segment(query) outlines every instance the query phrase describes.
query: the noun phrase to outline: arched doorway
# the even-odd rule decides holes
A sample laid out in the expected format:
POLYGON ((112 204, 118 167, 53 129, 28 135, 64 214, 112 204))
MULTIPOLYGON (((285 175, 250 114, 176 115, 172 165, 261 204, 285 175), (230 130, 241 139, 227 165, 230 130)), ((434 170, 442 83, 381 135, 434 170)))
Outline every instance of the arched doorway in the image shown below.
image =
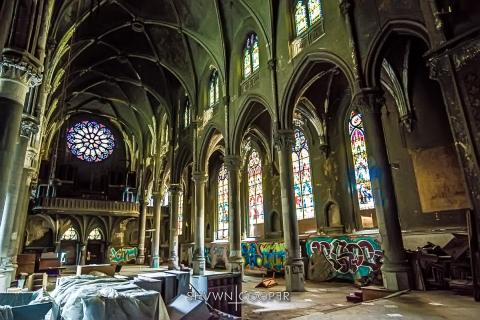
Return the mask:
POLYGON ((105 250, 104 238, 100 229, 96 227, 89 233, 87 247, 86 264, 101 264, 104 262, 105 250))
POLYGON ((77 264, 77 258, 79 235, 78 231, 73 227, 69 227, 64 233, 61 238, 61 252, 65 254, 65 265, 73 265, 77 264))

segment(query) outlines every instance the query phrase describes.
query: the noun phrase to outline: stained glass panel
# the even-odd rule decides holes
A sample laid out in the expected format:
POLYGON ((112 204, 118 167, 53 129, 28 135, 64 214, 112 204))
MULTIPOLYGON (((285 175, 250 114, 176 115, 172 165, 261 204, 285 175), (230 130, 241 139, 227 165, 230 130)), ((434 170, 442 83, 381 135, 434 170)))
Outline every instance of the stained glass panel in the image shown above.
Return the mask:
POLYGON ((219 101, 219 96, 220 98, 219 91, 219 78, 220 77, 216 76, 215 81, 215 103, 218 103, 219 101))
POLYGON ((222 163, 218 177, 218 207, 219 205, 218 214, 218 226, 217 239, 228 239, 229 223, 229 209, 228 176, 228 171, 222 163))
POLYGON ((303 132, 296 128, 295 133, 295 143, 292 149, 292 157, 294 180, 294 188, 296 208, 297 218, 299 220, 313 218, 314 216, 314 209, 313 192, 311 182, 311 175, 309 155, 308 142, 303 132))
POLYGON ((248 173, 249 195, 249 205, 250 219, 251 231, 253 225, 263 223, 264 221, 263 197, 262 180, 262 175, 261 160, 257 151, 254 149, 251 154, 249 160, 248 173))
POLYGON ((254 72, 258 69, 260 64, 259 57, 259 52, 258 39, 256 35, 252 35, 252 66, 253 72, 254 72))
POLYGON ((69 129, 67 136, 67 145, 73 155, 82 160, 89 162, 99 162, 109 157, 113 152, 115 144, 114 137, 109 129, 107 129, 104 125, 94 122, 86 121, 82 121, 69 129))
POLYGON ((321 16, 322 18, 321 0, 310 0, 308 1, 308 5, 309 13, 310 23, 313 24, 320 20, 321 16))
POLYGON ((61 240, 78 240, 78 234, 76 230, 72 227, 70 227, 70 228, 66 230, 64 234, 62 235, 61 240))
POLYGON ((94 229, 90 232, 90 233, 88 237, 89 240, 101 240, 102 238, 101 232, 100 231, 98 227, 94 229))
POLYGON ((246 49, 244 55, 244 78, 247 78, 251 73, 251 61, 250 50, 246 49))
POLYGON ((369 170, 367 153, 366 148, 363 124, 361 114, 357 114, 352 111, 349 124, 349 132, 350 136, 353 160, 357 190, 357 194, 360 208, 360 210, 375 209, 374 201, 369 170))
POLYGON ((184 118, 184 124, 185 128, 190 125, 190 103, 191 102, 187 101, 185 109, 184 118))
POLYGON ((178 216, 178 235, 182 235, 183 227, 183 194, 180 194, 179 199, 178 216))
POLYGON ((308 22, 307 17, 306 8, 303 2, 301 0, 297 2, 295 14, 295 20, 297 36, 301 35, 308 27, 308 22))
POLYGON ((209 105, 212 106, 215 104, 215 85, 213 79, 210 84, 209 99, 209 105))

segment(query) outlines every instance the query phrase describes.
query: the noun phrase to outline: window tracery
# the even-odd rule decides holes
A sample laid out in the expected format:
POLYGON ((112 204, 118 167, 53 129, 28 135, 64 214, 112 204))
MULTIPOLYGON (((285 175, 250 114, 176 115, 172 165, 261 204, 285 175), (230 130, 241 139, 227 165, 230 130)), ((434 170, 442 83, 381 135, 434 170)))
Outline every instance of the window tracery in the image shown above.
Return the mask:
POLYGON ((249 217, 250 225, 254 225, 259 224, 264 222, 263 194, 262 183, 262 166, 260 157, 257 151, 254 148, 249 158, 248 171, 248 178, 249 200, 249 217))
POLYGON ((102 240, 102 236, 100 231, 98 227, 94 229, 90 232, 90 233, 88 237, 89 240, 102 240))
POLYGON ((297 36, 299 36, 305 32, 309 27, 320 21, 323 16, 321 4, 321 0, 298 0, 295 7, 295 12, 294 12, 296 31, 297 36))
POLYGON ((259 54, 259 47, 258 38, 256 34, 252 33, 247 39, 244 51, 243 60, 243 67, 244 79, 248 78, 252 74, 259 69, 260 65, 259 54))
POLYGON ((294 187, 297 219, 299 220, 313 218, 315 217, 314 208, 310 162, 308 145, 308 141, 303 132, 296 128, 295 133, 295 143, 292 149, 292 158, 294 178, 294 187))
POLYGON ((61 240, 78 240, 78 234, 74 227, 69 227, 64 233, 61 238, 61 240))
POLYGON ((108 158, 113 152, 115 145, 114 137, 110 130, 103 125, 92 121, 83 121, 78 123, 69 129, 67 136, 67 145, 71 152, 81 160, 89 162, 99 162, 108 158))
POLYGON ((217 239, 228 239, 229 221, 229 204, 228 181, 228 172, 224 164, 222 164, 218 177, 218 226, 217 239))

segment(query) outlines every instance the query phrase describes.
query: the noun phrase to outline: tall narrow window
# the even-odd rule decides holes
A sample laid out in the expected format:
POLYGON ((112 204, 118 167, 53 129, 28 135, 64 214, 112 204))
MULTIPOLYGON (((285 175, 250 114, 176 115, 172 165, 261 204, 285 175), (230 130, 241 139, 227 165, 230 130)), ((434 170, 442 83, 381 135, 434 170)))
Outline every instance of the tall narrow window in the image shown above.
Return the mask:
POLYGON ((100 231, 98 227, 94 229, 90 232, 90 233, 88 237, 89 240, 102 240, 102 236, 100 231))
POLYGON ((220 94, 219 93, 219 79, 218 74, 215 79, 215 103, 218 103, 219 101, 220 94))
POLYGON ((308 3, 309 14, 310 20, 310 24, 313 24, 320 20, 321 16, 322 18, 321 0, 309 0, 308 3))
POLYGON ((182 235, 183 227, 183 193, 181 193, 179 197, 178 212, 178 235, 182 235))
POLYGON ((61 238, 61 240, 78 240, 78 234, 74 227, 69 227, 64 233, 61 238))
POLYGON ((259 69, 260 64, 259 55, 259 46, 258 39, 257 35, 253 33, 247 39, 243 57, 244 79, 248 78, 252 73, 259 69))
POLYGON ((212 106, 219 102, 219 78, 218 74, 216 70, 214 70, 211 77, 210 81, 209 98, 209 106, 212 106))
POLYGON ((294 177, 294 186, 296 207, 297 219, 300 220, 314 217, 314 206, 312 188, 310 163, 309 156, 308 141, 303 132, 296 128, 295 133, 295 144, 292 150, 292 157, 294 177))
POLYGON ((301 0, 296 3, 295 18, 297 36, 301 35, 308 27, 308 23, 307 16, 306 7, 302 0, 301 0))
POLYGON ((375 207, 370 177, 366 147, 362 117, 359 113, 352 112, 350 117, 349 126, 349 130, 354 166, 358 200, 360 209, 361 210, 373 209, 375 207))
POLYGON ((228 172, 223 163, 218 176, 218 228, 217 239, 228 239, 229 221, 229 209, 228 176, 228 172))
POLYGON ((166 123, 165 128, 165 144, 168 143, 169 139, 169 127, 168 123, 166 123))
POLYGON ((254 149, 251 154, 249 159, 248 172, 249 203, 249 220, 251 226, 265 222, 264 221, 263 199, 262 180, 262 173, 261 160, 257 151, 254 149))
POLYGON ((168 188, 166 184, 164 184, 164 190, 163 197, 162 206, 168 206, 169 202, 169 195, 168 188))
POLYGON ((190 120, 190 114, 191 110, 190 106, 190 102, 191 101, 187 100, 185 108, 184 117, 184 126, 185 128, 189 126, 191 121, 190 120))

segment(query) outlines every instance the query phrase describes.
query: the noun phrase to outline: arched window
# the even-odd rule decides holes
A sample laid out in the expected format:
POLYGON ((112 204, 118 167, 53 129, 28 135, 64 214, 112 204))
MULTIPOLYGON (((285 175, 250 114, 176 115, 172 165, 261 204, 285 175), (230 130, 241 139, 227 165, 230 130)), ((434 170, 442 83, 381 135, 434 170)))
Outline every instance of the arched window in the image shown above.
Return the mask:
POLYGON ((100 231, 98 227, 94 229, 89 233, 88 240, 101 240, 102 238, 101 232, 100 231))
POLYGON ((297 219, 300 220, 314 217, 314 206, 312 188, 310 163, 308 145, 308 141, 303 132, 296 128, 295 133, 295 144, 292 149, 292 157, 294 177, 294 186, 296 207, 297 219))
POLYGON ((219 94, 219 77, 216 70, 213 71, 210 82, 209 99, 209 103, 210 107, 214 106, 215 104, 219 102, 220 95, 219 94))
POLYGON ((306 31, 309 27, 313 25, 321 19, 323 15, 322 16, 321 0, 298 0, 295 7, 295 13, 294 11, 296 30, 297 36, 299 36, 306 31))
POLYGON ((62 235, 61 240, 78 240, 78 234, 76 230, 72 227, 70 227, 70 228, 66 230, 64 234, 62 235))
POLYGON ((229 221, 229 209, 228 176, 228 172, 223 163, 218 176, 218 226, 217 239, 228 239, 229 221))
POLYGON ((249 203, 249 213, 250 217, 249 221, 251 226, 257 224, 263 223, 264 221, 263 199, 262 180, 262 175, 261 160, 257 151, 254 149, 251 154, 249 159, 248 172, 249 203))
POLYGON ((260 65, 259 56, 259 48, 258 39, 257 35, 253 33, 248 37, 244 51, 243 61, 244 75, 244 79, 248 78, 251 74, 258 70, 260 65))
POLYGON ((361 115, 354 112, 352 112, 350 117, 349 126, 349 130, 352 152, 355 175, 355 179, 360 210, 374 209, 374 201, 370 177, 366 147, 365 140, 363 123, 361 115))
POLYGON ((82 121, 69 129, 67 136, 67 145, 73 155, 82 160, 89 162, 99 162, 109 157, 113 152, 115 145, 115 140, 110 130, 103 125, 95 122, 86 121, 82 121))
POLYGON ((183 227, 183 193, 181 193, 179 197, 178 218, 178 235, 182 235, 183 227))
POLYGON ((164 143, 167 144, 169 140, 169 126, 167 122, 165 125, 165 139, 164 143))
POLYGON ((184 113, 184 126, 185 128, 189 126, 191 122, 191 111, 190 102, 191 101, 187 100, 184 113))

